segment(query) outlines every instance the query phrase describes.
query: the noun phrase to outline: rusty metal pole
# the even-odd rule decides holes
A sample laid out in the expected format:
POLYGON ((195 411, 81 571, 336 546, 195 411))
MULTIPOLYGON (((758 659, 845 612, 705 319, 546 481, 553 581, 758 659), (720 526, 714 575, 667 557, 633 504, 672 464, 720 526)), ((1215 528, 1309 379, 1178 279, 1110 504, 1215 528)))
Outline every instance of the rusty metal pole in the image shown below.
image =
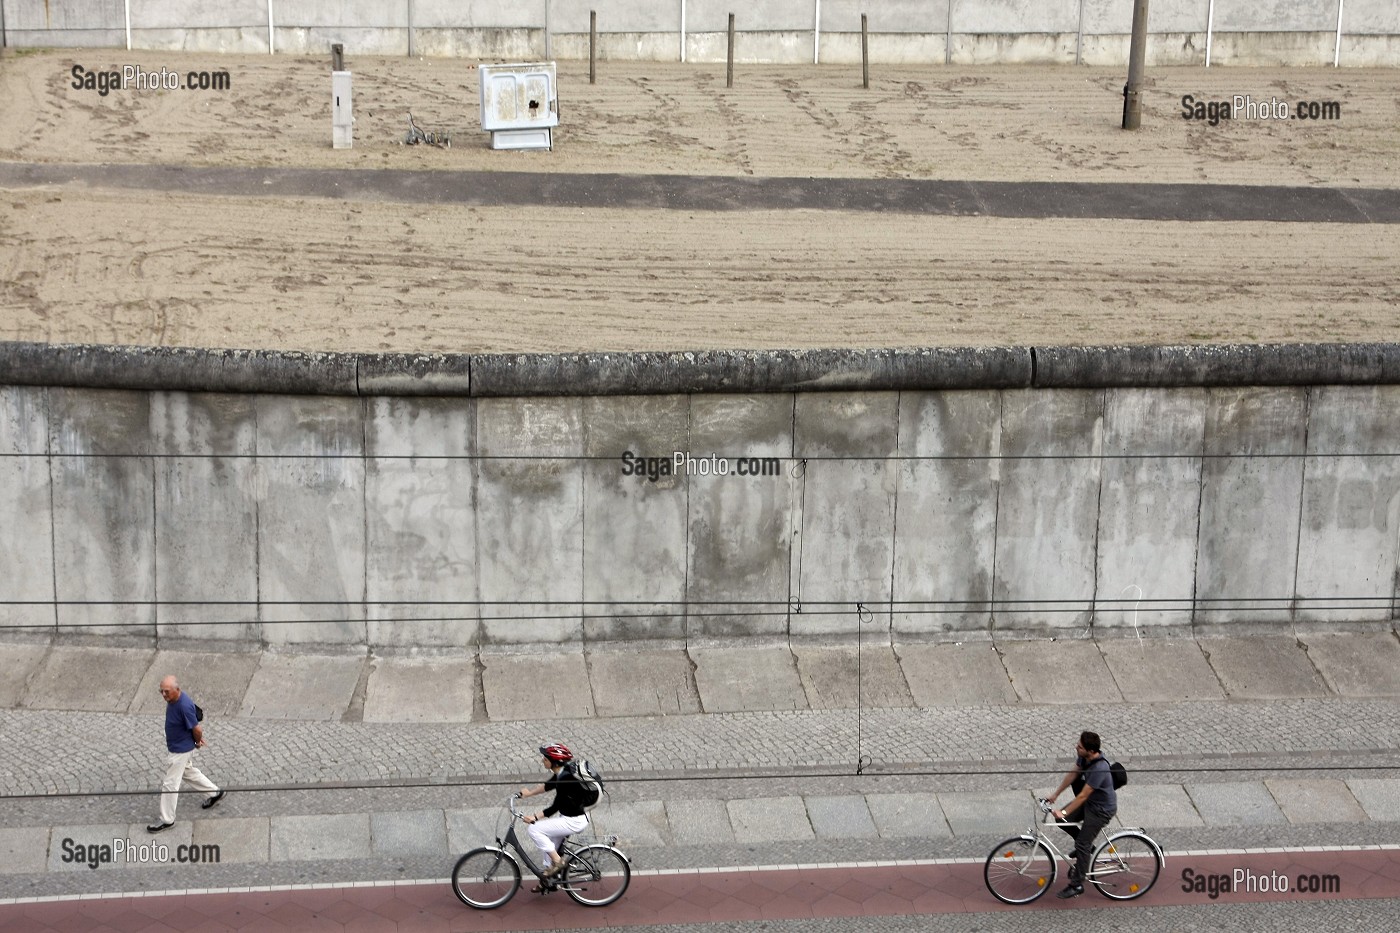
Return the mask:
POLYGON ((596 20, 597 16, 596 11, 590 11, 590 84, 596 84, 596 20))
POLYGON ((867 14, 861 13, 861 40, 863 88, 869 89, 868 43, 868 27, 867 14))
POLYGON ((335 43, 331 45, 332 65, 332 71, 343 71, 343 44, 339 43, 335 43))
POLYGON ((1147 34, 1148 8, 1148 0, 1135 0, 1133 18, 1128 78, 1124 90, 1124 100, 1122 128, 1126 130, 1134 130, 1140 128, 1141 118, 1141 96, 1145 65, 1145 50, 1147 34))
POLYGON ((734 49, 735 35, 735 15, 731 12, 728 17, 728 44, 727 67, 727 81, 726 86, 732 89, 733 83, 734 49))

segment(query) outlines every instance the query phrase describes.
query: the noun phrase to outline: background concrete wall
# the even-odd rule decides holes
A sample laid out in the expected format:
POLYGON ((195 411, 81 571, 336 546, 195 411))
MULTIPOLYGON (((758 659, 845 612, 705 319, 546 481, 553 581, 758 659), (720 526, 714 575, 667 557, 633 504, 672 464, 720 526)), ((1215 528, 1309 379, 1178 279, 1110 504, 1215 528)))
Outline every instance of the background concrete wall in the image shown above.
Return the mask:
POLYGON ((260 395, 13 386, 0 389, 0 622, 7 636, 72 636, 143 642, 225 641, 409 648, 654 640, 695 643, 732 636, 961 640, 991 633, 1058 634, 1288 626, 1297 623, 1389 625, 1394 617, 1400 514, 1400 385, 1283 387, 1100 388, 487 398, 260 395), (674 472, 675 451, 727 468, 727 475, 674 472), (654 472, 624 470, 623 454, 656 458, 654 472))
MULTIPOLYGON (((484 59, 587 58, 590 10, 598 13, 599 55, 605 59, 714 62, 725 60, 728 14, 736 13, 736 59, 743 62, 812 62, 859 62, 860 14, 869 16, 871 60, 883 63, 1126 63, 1131 0, 825 0, 665 0, 478 0, 465 4, 448 0, 273 0, 270 14, 266 0, 231 0, 217 5, 165 0, 0 0, 5 44, 18 47, 126 47, 128 9, 132 48, 321 54, 334 42, 343 42, 349 55, 427 55, 484 59)), ((1218 0, 1214 9, 1213 64, 1312 64, 1332 61, 1338 20, 1338 0, 1218 0)), ((1348 0, 1343 9, 1341 63, 1359 66, 1400 63, 1400 25, 1393 0, 1348 0)), ((1150 9, 1148 55, 1153 64, 1197 64, 1205 61, 1207 0, 1155 0, 1150 9)))

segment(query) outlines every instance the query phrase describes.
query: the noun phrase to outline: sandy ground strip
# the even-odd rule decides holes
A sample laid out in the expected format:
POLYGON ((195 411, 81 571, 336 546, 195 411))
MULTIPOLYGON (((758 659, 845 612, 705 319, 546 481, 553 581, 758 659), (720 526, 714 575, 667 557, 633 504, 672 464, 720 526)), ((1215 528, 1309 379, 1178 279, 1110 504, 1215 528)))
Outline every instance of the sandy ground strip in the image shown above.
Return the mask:
MULTIPOLYGON (((73 187, 0 191, 0 339, 314 349, 478 352, 763 347, 1400 340, 1399 229, 1392 226, 990 219, 789 211, 715 214, 615 209, 478 208, 176 195, 73 187)), ((873 68, 869 91, 848 66, 740 66, 733 89, 725 89, 723 66, 603 62, 598 84, 588 85, 586 63, 560 62, 562 125, 552 153, 493 152, 477 125, 476 70, 464 60, 348 59, 355 76, 356 147, 331 149, 329 61, 307 58, 77 50, 0 57, 0 160, 367 168, 1066 181, 1135 181, 1394 187, 1400 167, 1400 84, 1394 71, 1313 69, 1156 69, 1140 133, 1120 131, 1122 73, 1082 68, 873 68), (229 71, 228 91, 92 92, 72 88, 74 63, 95 71, 135 64, 148 71, 229 71), (1210 100, 1338 101, 1340 120, 1205 122, 1181 119, 1182 94, 1210 100), (452 149, 401 146, 409 107, 423 127, 454 133, 452 149)))

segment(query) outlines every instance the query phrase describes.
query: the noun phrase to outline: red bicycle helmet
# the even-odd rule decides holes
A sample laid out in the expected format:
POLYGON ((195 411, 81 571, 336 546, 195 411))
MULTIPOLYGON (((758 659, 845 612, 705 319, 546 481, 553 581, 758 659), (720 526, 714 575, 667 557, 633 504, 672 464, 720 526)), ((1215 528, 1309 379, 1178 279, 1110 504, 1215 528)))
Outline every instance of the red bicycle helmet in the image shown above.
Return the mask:
POLYGON ((572 752, 564 745, 556 743, 541 746, 539 750, 542 755, 553 763, 560 764, 566 763, 572 760, 573 756, 572 752))

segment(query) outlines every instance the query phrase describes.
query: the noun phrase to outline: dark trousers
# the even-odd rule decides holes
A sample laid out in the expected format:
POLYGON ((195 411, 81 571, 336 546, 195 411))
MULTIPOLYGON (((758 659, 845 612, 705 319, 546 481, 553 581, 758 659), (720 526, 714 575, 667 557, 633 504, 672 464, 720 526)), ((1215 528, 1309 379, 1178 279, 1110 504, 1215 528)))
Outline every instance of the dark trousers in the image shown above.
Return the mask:
POLYGON ((1074 852, 1075 864, 1070 880, 1078 882, 1088 873, 1090 860, 1095 839, 1102 830, 1112 819, 1115 813, 1102 811, 1086 807, 1083 814, 1083 822, 1078 826, 1067 826, 1061 828, 1075 840, 1074 852))

